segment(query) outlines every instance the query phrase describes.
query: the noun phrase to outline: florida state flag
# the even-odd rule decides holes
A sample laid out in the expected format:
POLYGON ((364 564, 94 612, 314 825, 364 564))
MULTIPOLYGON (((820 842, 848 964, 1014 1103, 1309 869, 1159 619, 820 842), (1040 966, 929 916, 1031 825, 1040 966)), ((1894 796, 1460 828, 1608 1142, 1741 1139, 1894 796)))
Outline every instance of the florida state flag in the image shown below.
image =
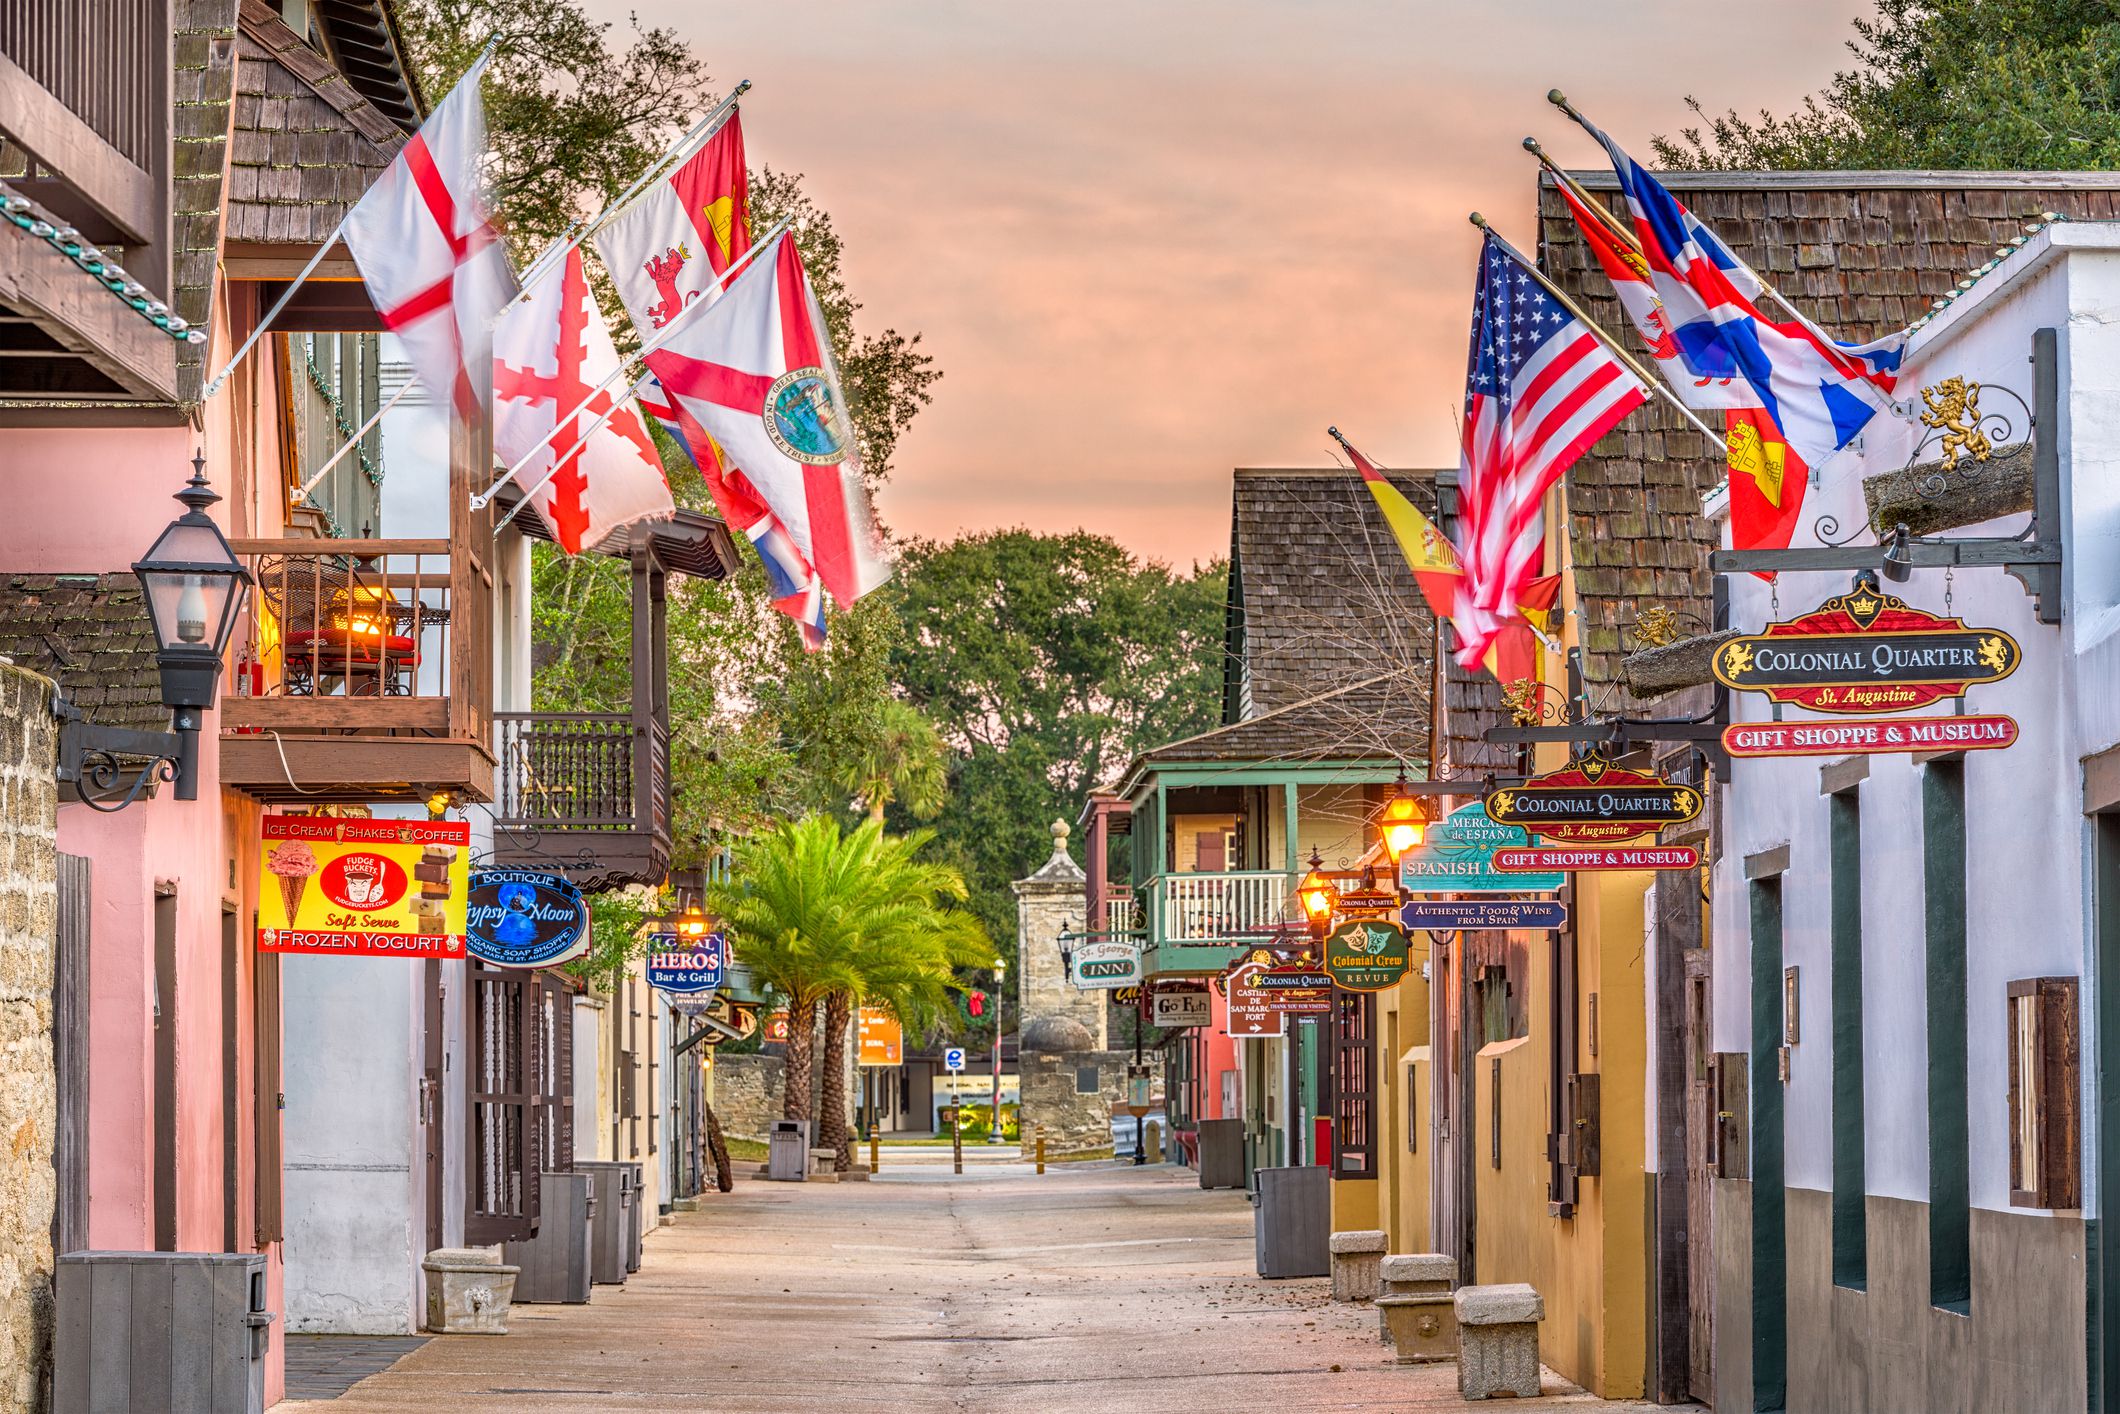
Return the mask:
POLYGON ((1789 548, 1800 520, 1810 471, 1796 451, 1787 444, 1774 420, 1761 409, 1732 408, 1725 414, 1732 548, 1740 550, 1789 548))
POLYGON ((671 516, 675 508, 656 450, 631 399, 614 406, 612 389, 590 392, 620 368, 615 346, 589 291, 581 251, 576 247, 504 315, 494 333, 493 385, 497 406, 494 442, 497 453, 512 466, 543 440, 542 450, 514 474, 559 545, 570 555, 595 546, 614 530, 642 519, 671 516), (608 411, 613 414, 585 438, 581 434, 608 411))

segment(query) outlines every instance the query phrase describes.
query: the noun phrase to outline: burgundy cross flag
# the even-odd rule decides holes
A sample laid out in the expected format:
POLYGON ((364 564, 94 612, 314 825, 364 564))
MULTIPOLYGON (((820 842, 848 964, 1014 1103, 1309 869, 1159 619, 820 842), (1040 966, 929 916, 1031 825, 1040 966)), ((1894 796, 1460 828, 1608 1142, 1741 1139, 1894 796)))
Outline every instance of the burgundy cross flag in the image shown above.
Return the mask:
POLYGON ((728 481, 767 507, 833 598, 848 606, 889 577, 889 568, 872 521, 846 405, 825 333, 824 320, 792 238, 783 233, 752 259, 713 307, 691 316, 664 345, 646 354, 689 447, 715 447, 728 481))
POLYGON ((559 545, 570 555, 595 546, 616 529, 644 519, 670 516, 675 509, 657 452, 632 400, 621 398, 614 409, 614 391, 608 387, 590 398, 591 391, 617 373, 621 362, 587 284, 582 254, 577 246, 506 313, 494 330, 495 451, 512 466, 542 443, 542 451, 517 468, 515 477, 559 545), (584 439, 580 432, 608 412, 612 415, 584 439), (569 421, 554 434, 555 422, 564 415, 569 421))
POLYGON ((1452 608, 1462 667, 1475 668, 1517 613, 1525 587, 1543 568, 1543 495, 1577 458, 1648 396, 1646 387, 1583 321, 1571 314, 1498 238, 1489 233, 1483 245, 1471 335, 1460 470, 1464 584, 1452 608))
POLYGON ((479 85, 486 61, 483 56, 466 73, 347 216, 343 234, 385 328, 398 336, 420 382, 467 418, 491 412, 487 378, 493 321, 518 289, 502 243, 490 223, 481 188, 481 167, 486 151, 486 132, 479 85))

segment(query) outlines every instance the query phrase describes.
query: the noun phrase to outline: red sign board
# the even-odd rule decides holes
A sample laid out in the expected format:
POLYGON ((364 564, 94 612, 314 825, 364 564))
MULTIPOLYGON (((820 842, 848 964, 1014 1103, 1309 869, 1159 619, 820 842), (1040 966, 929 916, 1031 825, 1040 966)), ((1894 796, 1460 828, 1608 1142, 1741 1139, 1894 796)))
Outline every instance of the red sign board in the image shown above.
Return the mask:
POLYGON ((1616 765, 1594 751, 1572 761, 1560 769, 1532 777, 1522 785, 1496 789, 1486 795, 1484 805, 1490 819, 1525 828, 1547 842, 1570 845, 1608 845, 1653 838, 1661 828, 1696 819, 1705 803, 1699 790, 1671 783, 1657 775, 1616 765))
POLYGON ((2018 738, 2018 723, 2007 715, 1969 715, 1951 717, 1861 720, 1745 723, 1728 726, 1721 736, 1725 750, 1735 757, 1786 757, 1996 749, 2010 747, 2018 738))
POLYGON ((1995 682, 2012 675, 2021 661, 2021 647, 2000 629, 1968 627, 1963 620, 1931 614, 1864 584, 1793 620, 1769 625, 1763 633, 1738 636, 1717 647, 1712 664, 1716 680, 1733 689, 1764 692, 1771 700, 1825 713, 1868 714, 1911 711, 1963 696, 1972 685, 1995 682))
POLYGON ((1604 870, 1692 869, 1699 865, 1698 851, 1690 846, 1586 848, 1515 848, 1496 851, 1493 865, 1499 872, 1570 872, 1604 870))

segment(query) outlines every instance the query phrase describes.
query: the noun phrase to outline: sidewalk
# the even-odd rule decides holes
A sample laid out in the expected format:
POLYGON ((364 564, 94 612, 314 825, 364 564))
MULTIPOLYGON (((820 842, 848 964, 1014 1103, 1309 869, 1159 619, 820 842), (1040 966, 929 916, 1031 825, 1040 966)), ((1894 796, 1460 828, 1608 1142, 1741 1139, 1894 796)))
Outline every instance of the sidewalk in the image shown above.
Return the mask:
MULTIPOLYGON (((644 1267, 623 1287, 598 1287, 589 1307, 518 1306, 507 1338, 437 1337, 331 1404, 280 1405, 352 1414, 567 1410, 902 1411, 1172 1414, 1266 1410, 1447 1410, 1469 1408, 1456 1399, 1454 1366, 1398 1367, 1378 1337, 1374 1308, 1331 1305, 1323 1279, 1267 1283, 1253 1277, 1250 1207, 1242 1194, 1200 1191, 1190 1171, 1162 1167, 1058 1168, 1036 1178, 1000 1162, 956 1178, 942 1165, 891 1165, 874 1182, 803 1185, 748 1181, 649 1236, 644 1267)), ((1548 1397, 1507 1407, 1652 1411, 1656 1405, 1603 1404, 1548 1376, 1548 1397)))

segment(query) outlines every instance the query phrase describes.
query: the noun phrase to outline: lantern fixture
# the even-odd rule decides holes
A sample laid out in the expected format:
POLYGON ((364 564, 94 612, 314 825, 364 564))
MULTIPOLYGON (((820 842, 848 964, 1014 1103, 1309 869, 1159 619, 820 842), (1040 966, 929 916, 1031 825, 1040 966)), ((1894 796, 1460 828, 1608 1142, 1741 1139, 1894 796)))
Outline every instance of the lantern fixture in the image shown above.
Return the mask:
POLYGON ((1377 822, 1381 841, 1388 857, 1395 866, 1406 851, 1420 847, 1425 842, 1425 831, 1433 819, 1433 808, 1425 798, 1411 792, 1403 768, 1398 776, 1393 797, 1385 806, 1377 822))
POLYGON ((676 931, 683 937, 689 940, 696 940, 704 937, 710 930, 710 921, 696 901, 689 904, 677 920, 676 931))
POLYGON ((1309 872, 1298 885, 1298 897, 1313 933, 1320 937, 1328 930, 1331 918, 1338 901, 1337 889, 1322 874, 1322 860, 1314 847, 1309 862, 1309 872))

